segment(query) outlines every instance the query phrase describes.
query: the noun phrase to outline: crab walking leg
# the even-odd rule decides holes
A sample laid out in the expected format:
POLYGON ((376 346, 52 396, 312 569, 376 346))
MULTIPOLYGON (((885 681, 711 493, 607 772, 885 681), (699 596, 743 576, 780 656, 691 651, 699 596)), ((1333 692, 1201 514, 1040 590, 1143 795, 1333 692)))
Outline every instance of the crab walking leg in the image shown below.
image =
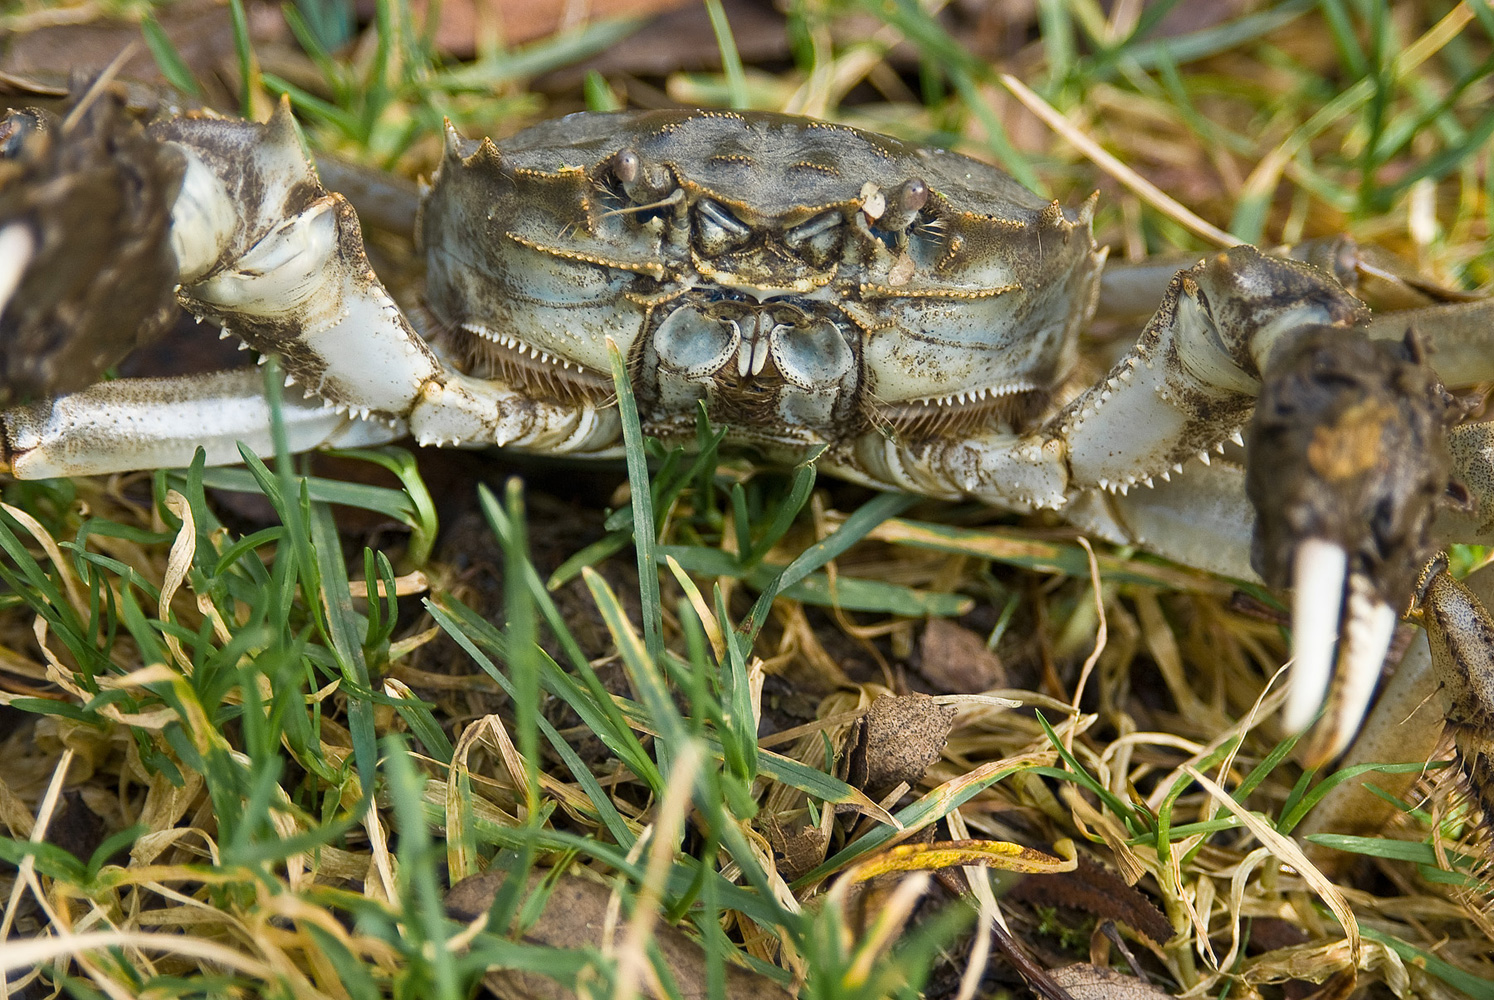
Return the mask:
POLYGON ((1480 422, 1453 427, 1448 434, 1448 443, 1452 466, 1452 480, 1468 491, 1468 502, 1458 507, 1448 506, 1439 512, 1435 531, 1441 545, 1457 542, 1488 545, 1494 544, 1494 422, 1480 422))
POLYGON ((621 425, 615 405, 598 406, 590 402, 566 404, 534 399, 501 384, 447 370, 441 377, 426 382, 408 417, 411 433, 421 445, 482 446, 491 444, 547 454, 568 454, 591 458, 619 457, 623 454, 621 425))
MULTIPOLYGON (((263 393, 263 374, 256 368, 194 376, 158 379, 124 379, 98 384, 80 392, 4 411, 0 417, 0 450, 16 478, 36 479, 188 465, 202 447, 208 466, 240 463, 239 442, 263 458, 274 454, 270 406, 263 393)), ((362 419, 311 399, 285 398, 280 411, 291 453, 326 447, 361 447, 390 442, 411 433, 423 444, 464 443, 474 445, 509 442, 532 449, 608 454, 606 447, 620 436, 613 409, 550 407, 488 383, 451 373, 445 378, 427 382, 407 421, 362 419)))
MULTIPOLYGON (((23 480, 187 465, 202 447, 209 466, 240 462, 239 441, 263 458, 274 454, 270 407, 263 393, 263 374, 255 368, 181 378, 159 379, 124 379, 99 384, 74 394, 8 410, 0 415, 0 427, 12 473, 23 480)), ((316 402, 287 398, 280 412, 291 452, 323 446, 364 446, 390 441, 404 434, 403 424, 359 420, 316 402)))
MULTIPOLYGON (((1252 447, 1253 468, 1265 468, 1265 488, 1249 491, 1254 505, 1275 504, 1263 519, 1266 581, 1281 587, 1302 573, 1294 603, 1298 643, 1289 724, 1300 728, 1328 693, 1326 718, 1307 747, 1308 756, 1320 761, 1339 753, 1355 731, 1389 645, 1397 605, 1413 581, 1398 579, 1396 561, 1412 562, 1426 543, 1425 514, 1446 483, 1446 466, 1424 457, 1441 426, 1440 412, 1429 404, 1410 430, 1396 430, 1403 396, 1443 399, 1411 347, 1373 346, 1361 333, 1368 311, 1332 278, 1314 267, 1237 246, 1179 274, 1133 351, 1031 436, 990 434, 971 440, 906 446, 884 463, 910 480, 943 479, 931 492, 960 493, 1019 508, 1097 505, 1092 490, 1128 498, 1133 486, 1154 487, 1195 459, 1205 464, 1230 441, 1243 443, 1242 429, 1256 407, 1279 420, 1252 447), (1322 380, 1318 354, 1335 355, 1343 344, 1379 381, 1344 371, 1322 380), (1377 537, 1381 501, 1393 507, 1389 538, 1377 537), (1373 472, 1387 463, 1394 475, 1377 479, 1373 472)), ((1241 505, 1238 528, 1220 538, 1228 563, 1243 564, 1241 541, 1253 520, 1241 505)), ((1139 501, 1131 512, 1154 513, 1139 501)))
MULTIPOLYGON (((1226 459, 1215 459, 1209 464, 1186 462, 1183 473, 1150 489, 1132 490, 1125 494, 1096 490, 1078 492, 1064 508, 1064 518, 1079 529, 1117 544, 1138 546, 1179 563, 1253 582, 1260 576, 1250 563, 1250 549, 1257 513, 1247 500, 1244 468, 1226 459)), ((1438 509, 1432 532, 1434 544, 1494 544, 1494 421, 1456 426, 1447 432, 1452 461, 1451 480, 1466 487, 1471 503, 1438 509)))
POLYGON ((1368 333, 1372 339, 1400 340, 1408 329, 1413 329, 1427 346, 1430 362, 1451 386, 1463 387, 1494 380, 1494 298, 1468 302, 1443 304, 1376 315, 1369 324, 1368 333))
MULTIPOLYGON (((1471 792, 1489 822, 1494 824, 1494 619, 1474 592, 1451 577, 1441 559, 1428 572, 1420 597, 1420 614, 1430 642, 1433 669, 1447 710, 1447 725, 1453 736, 1460 767, 1471 792)), ((1479 587, 1487 597, 1489 587, 1479 587)))
POLYGON ((1169 481, 1158 481, 1153 489, 1134 490, 1124 494, 1095 489, 1078 492, 1064 509, 1064 519, 1082 530, 1116 544, 1136 546, 1179 563, 1238 579, 1254 581, 1259 578, 1249 559, 1256 514, 1245 496, 1245 469, 1222 458, 1207 465, 1197 461, 1186 463, 1183 474, 1169 481))

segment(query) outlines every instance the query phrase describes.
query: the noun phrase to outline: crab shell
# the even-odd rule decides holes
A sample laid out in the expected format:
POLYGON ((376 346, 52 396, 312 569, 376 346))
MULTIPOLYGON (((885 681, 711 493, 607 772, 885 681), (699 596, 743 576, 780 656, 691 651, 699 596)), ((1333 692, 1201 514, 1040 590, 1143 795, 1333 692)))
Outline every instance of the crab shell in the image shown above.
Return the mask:
POLYGON ((446 155, 423 205, 420 229, 428 257, 427 303, 476 374, 499 377, 526 391, 604 399, 611 391, 605 332, 627 356, 647 431, 662 437, 692 432, 699 403, 741 443, 809 447, 835 444, 873 428, 913 434, 964 415, 976 421, 1035 394, 1043 404, 1074 363, 1076 332, 1092 312, 1102 258, 1091 237, 1091 203, 1074 213, 1038 198, 1004 173, 968 158, 841 126, 778 115, 667 111, 574 115, 523 131, 498 147, 449 134, 446 155))
MULTIPOLYGON (((1264 409, 1292 418, 1309 408, 1306 454, 1290 444, 1266 471, 1268 492, 1307 469, 1332 480, 1330 508, 1381 511, 1381 479, 1338 461, 1325 439, 1370 457, 1430 450, 1392 434, 1378 415, 1426 401, 1428 445, 1441 445, 1440 392, 1391 392, 1383 407, 1318 392, 1312 353, 1289 348, 1307 337, 1401 339, 1406 313, 1379 324, 1330 274, 1238 246, 1175 274, 1134 347, 1088 387, 1065 387, 1077 329, 1091 313, 1101 258, 1091 236, 1089 206, 1066 215, 991 167, 832 124, 768 115, 702 111, 578 116, 523 132, 500 151, 449 132, 446 155, 420 220, 437 323, 433 348, 403 314, 368 264, 355 212, 320 183, 286 105, 266 124, 180 117, 150 127, 186 166, 170 213, 178 302, 253 348, 281 356, 286 376, 308 394, 282 400, 279 419, 293 449, 391 441, 407 433, 423 444, 485 446, 602 458, 622 451, 608 340, 622 347, 648 432, 670 438, 694 426, 701 405, 736 443, 794 462, 815 454, 820 470, 882 488, 979 500, 1010 509, 1060 508, 1072 524, 1203 567, 1248 576, 1253 515, 1239 468, 1209 466, 1209 452, 1237 444, 1263 384, 1284 379, 1313 388, 1264 409)), ((208 463, 274 453, 278 441, 262 381, 232 372, 182 379, 119 380, 0 413, 0 459, 25 479, 190 463, 200 445, 208 463)), ((1360 553, 1364 528, 1402 520, 1349 516, 1341 534, 1312 523, 1292 554, 1297 660, 1285 722, 1302 729, 1327 699, 1327 721, 1308 756, 1321 763, 1341 750, 1367 702, 1394 629, 1398 598, 1382 591, 1360 553)), ((1417 312, 1428 346, 1467 380, 1490 378, 1488 305, 1417 312)), ((1494 508, 1494 434, 1463 424, 1450 430, 1456 477, 1494 508)), ((36 243, 27 221, 0 224, 0 299, 23 278, 36 243)), ((1371 529, 1366 543, 1381 564, 1411 561, 1426 540, 1422 528, 1394 533, 1412 544, 1386 550, 1371 529)), ((1429 470, 1426 484, 1389 492, 1421 502, 1445 488, 1443 461, 1399 463, 1429 470)))

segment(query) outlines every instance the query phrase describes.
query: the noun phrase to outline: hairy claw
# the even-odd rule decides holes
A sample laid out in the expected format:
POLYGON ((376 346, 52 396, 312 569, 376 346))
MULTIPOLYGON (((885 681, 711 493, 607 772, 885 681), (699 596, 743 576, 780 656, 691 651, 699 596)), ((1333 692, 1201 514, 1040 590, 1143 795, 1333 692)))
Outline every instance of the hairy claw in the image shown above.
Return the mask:
MULTIPOLYGON (((141 284, 179 284, 179 302, 262 353, 276 353, 307 399, 294 401, 298 447, 409 434, 423 442, 608 457, 622 448, 607 341, 621 348, 646 434, 692 443, 700 411, 727 430, 726 442, 785 465, 804 461, 874 487, 980 500, 1015 510, 1054 509, 1098 535, 1248 578, 1253 523, 1255 567, 1274 586, 1296 585, 1297 666, 1286 721, 1297 728, 1326 704, 1328 720, 1308 755, 1337 753, 1369 698, 1451 469, 1443 441, 1453 411, 1415 342, 1371 344, 1366 305, 1318 267, 1236 246, 1167 276, 1159 308, 1127 355, 1088 389, 1074 385, 1080 330, 1095 311, 1106 254, 1091 235, 1095 200, 1069 210, 1036 196, 988 164, 848 128, 772 114, 690 111, 571 115, 496 142, 465 139, 447 124, 445 153, 418 210, 428 280, 417 330, 372 271, 351 204, 326 190, 285 104, 266 125, 203 117, 161 120, 139 136, 174 173, 152 177, 164 271, 141 284), (1248 484, 1231 451, 1251 411, 1248 484)), ((266 448, 267 416, 240 381, 121 382, 0 415, 17 474, 44 475, 185 464, 201 442, 213 461, 232 461, 238 438, 266 448)), ((5 206, 11 190, 0 191, 0 309, 8 325, 24 300, 46 240, 5 206)), ((0 129, 0 179, 28 169, 54 146, 43 121, 19 117, 0 129)), ((1494 500, 1494 435, 1458 435, 1458 470, 1474 495, 1494 500)), ((1491 324, 1479 320, 1454 336, 1464 360, 1488 355, 1491 324)))
POLYGON ((1406 604, 1418 568, 1432 550, 1431 523, 1438 501, 1447 492, 1451 463, 1445 436, 1451 412, 1450 399, 1423 359, 1413 336, 1399 343, 1371 341, 1358 329, 1311 326, 1281 346, 1269 360, 1269 374, 1250 424, 1247 447, 1253 459, 1245 488, 1258 512, 1252 559, 1264 579, 1273 586, 1294 586, 1293 617, 1297 664, 1285 724, 1295 730, 1308 723, 1327 694, 1324 728, 1308 745, 1306 755, 1318 763, 1340 752, 1352 734, 1375 687, 1398 609, 1406 604), (1334 689, 1325 688, 1331 663, 1334 689))
POLYGON ((35 109, 12 111, 0 119, 0 403, 83 388, 136 347, 163 332, 176 314, 172 294, 176 267, 168 235, 169 207, 176 194, 182 170, 180 156, 152 139, 126 111, 119 91, 104 84, 84 98, 63 121, 35 109))

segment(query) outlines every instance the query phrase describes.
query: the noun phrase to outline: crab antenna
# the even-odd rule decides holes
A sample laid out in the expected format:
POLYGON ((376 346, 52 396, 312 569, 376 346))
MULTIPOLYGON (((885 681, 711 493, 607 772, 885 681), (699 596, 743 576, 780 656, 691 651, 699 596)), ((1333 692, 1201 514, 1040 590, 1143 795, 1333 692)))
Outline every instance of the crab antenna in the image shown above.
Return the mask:
POLYGON ((611 209, 601 213, 602 219, 618 215, 633 214, 650 210, 675 206, 683 199, 684 193, 682 189, 676 189, 667 197, 653 202, 611 209))

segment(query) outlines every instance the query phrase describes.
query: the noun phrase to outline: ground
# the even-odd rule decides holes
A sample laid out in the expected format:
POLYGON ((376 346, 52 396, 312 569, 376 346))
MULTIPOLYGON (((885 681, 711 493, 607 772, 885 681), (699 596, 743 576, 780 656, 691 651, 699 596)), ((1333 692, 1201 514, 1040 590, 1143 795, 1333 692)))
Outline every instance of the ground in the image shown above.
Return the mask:
MULTIPOLYGON (((1469 831, 1456 795, 1425 796, 1443 770, 1436 762, 1383 827, 1364 831, 1326 795, 1337 784, 1423 772, 1425 757, 1304 773, 1275 723, 1272 678, 1286 657, 1279 595, 1084 541, 1058 521, 874 493, 797 472, 757 470, 707 449, 704 456, 588 468, 501 455, 392 450, 243 469, 4 486, 0 814, 10 833, 0 960, 24 996, 79 995, 466 996, 482 978, 500 995, 533 995, 544 972, 601 995, 653 986, 639 943, 652 937, 685 996, 744 961, 725 995, 934 996, 1021 994, 1028 975, 1049 995, 1096 996, 1124 989, 1204 996, 1377 994, 1494 997, 1485 895, 1454 844, 1469 831), (443 918, 445 890, 465 875, 533 867, 553 873, 554 890, 522 934, 504 931, 523 894, 499 892, 485 931, 443 918), (607 920, 610 890, 621 937, 578 936, 578 925, 607 920), (982 975, 992 909, 1007 919, 982 975), (923 891, 893 874, 911 869, 938 875, 923 891), (366 601, 371 579, 400 597, 366 601)), ((238 38, 226 7, 197 4, 22 5, 0 16, 0 70, 23 75, 102 68, 130 36, 144 37, 124 73, 197 83, 205 100, 264 118, 276 93, 291 93, 313 147, 413 176, 433 169, 443 114, 469 134, 497 135, 584 106, 730 105, 819 115, 971 152, 1070 204, 1099 189, 1098 236, 1116 259, 1212 247, 1204 223, 1263 246, 1344 232, 1390 251, 1439 284, 1474 291, 1491 285, 1493 14, 1485 3, 998 3, 734 5, 687 8, 645 25, 598 20, 500 42, 495 19, 450 17, 435 38, 402 6, 247 6, 238 38), (999 74, 1025 81, 1074 135, 1057 134, 999 74), (1075 149, 1087 137, 1155 188, 1075 149)), ((377 268, 412 305, 409 241, 364 217, 377 268)), ((221 361, 169 339, 124 371, 221 361)), ((494 903, 495 880, 446 901, 451 917, 470 921, 494 903)), ((1089 348, 1111 352, 1135 326, 1096 328, 1089 348)))

